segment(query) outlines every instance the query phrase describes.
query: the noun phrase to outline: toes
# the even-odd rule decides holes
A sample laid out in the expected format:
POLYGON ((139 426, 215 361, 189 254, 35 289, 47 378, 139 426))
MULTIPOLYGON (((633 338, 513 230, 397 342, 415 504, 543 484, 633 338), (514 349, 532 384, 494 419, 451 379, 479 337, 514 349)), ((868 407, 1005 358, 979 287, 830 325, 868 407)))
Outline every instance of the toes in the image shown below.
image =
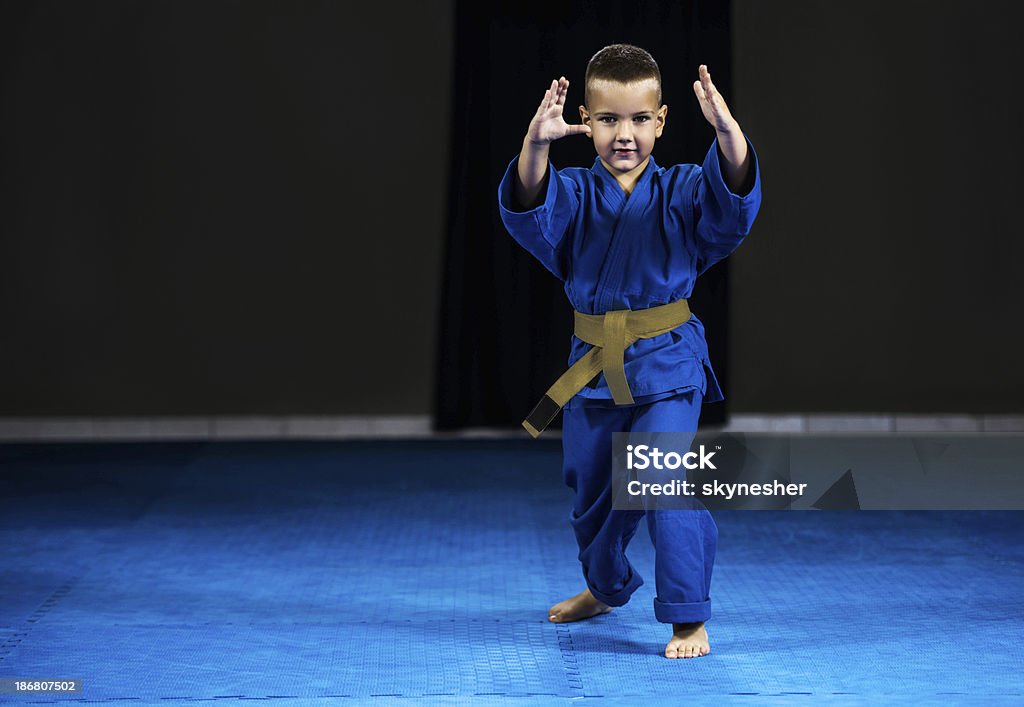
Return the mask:
POLYGON ((710 653, 710 648, 704 644, 696 643, 687 643, 685 639, 675 639, 666 646, 665 655, 666 658, 694 658, 703 656, 710 653))
POLYGON ((708 647, 701 645, 695 645, 691 646, 687 646, 686 653, 687 653, 686 657, 701 657, 706 655, 711 651, 708 647))

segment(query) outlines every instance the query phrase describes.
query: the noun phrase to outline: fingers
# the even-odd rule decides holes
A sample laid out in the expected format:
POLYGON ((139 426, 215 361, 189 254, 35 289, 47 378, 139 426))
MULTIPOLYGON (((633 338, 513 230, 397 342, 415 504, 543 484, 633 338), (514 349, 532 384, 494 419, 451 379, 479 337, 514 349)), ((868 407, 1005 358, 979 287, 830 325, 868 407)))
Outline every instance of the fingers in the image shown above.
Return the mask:
POLYGON ((549 97, 549 91, 545 91, 544 97, 542 99, 535 113, 535 118, 540 116, 541 114, 545 112, 547 104, 549 97))
POLYGON ((552 81, 550 87, 546 90, 543 98, 537 110, 536 115, 541 115, 549 111, 556 106, 563 107, 565 102, 569 83, 564 76, 552 81))
POLYGON ((694 82, 693 88, 705 117, 717 130, 726 128, 735 122, 724 99, 712 81, 710 72, 706 64, 701 64, 698 69, 698 80, 694 82))
POLYGON ((557 89, 558 91, 557 81, 552 81, 552 82, 549 88, 545 93, 545 100, 544 109, 545 113, 549 109, 556 99, 557 89))
POLYGON ((565 100, 566 99, 569 82, 564 76, 561 76, 557 83, 558 88, 556 96, 555 103, 560 106, 564 106, 565 100))
POLYGON ((567 135, 581 134, 591 135, 591 130, 590 126, 583 124, 577 124, 575 125, 567 125, 567 135))
POLYGON ((547 111, 550 103, 552 90, 553 89, 549 88, 545 92, 543 97, 539 105, 535 114, 535 117, 541 116, 543 114, 547 111))
POLYGON ((707 65, 701 64, 698 70, 699 82, 703 90, 705 98, 710 102, 718 92, 712 81, 707 65))
POLYGON ((539 116, 545 113, 550 107, 552 100, 552 95, 556 88, 556 82, 553 81, 550 87, 546 90, 535 115, 539 116))
POLYGON ((694 82, 693 88, 703 113, 710 121, 712 116, 716 111, 716 105, 712 100, 712 96, 707 93, 700 80, 694 82))

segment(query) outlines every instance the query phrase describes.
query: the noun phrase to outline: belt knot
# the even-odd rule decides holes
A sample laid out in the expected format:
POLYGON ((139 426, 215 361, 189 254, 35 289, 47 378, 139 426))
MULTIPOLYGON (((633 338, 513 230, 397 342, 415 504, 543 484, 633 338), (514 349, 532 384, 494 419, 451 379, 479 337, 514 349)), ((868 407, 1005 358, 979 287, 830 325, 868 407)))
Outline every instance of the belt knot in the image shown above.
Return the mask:
POLYGON ((572 365, 551 387, 522 424, 536 438, 557 414, 559 410, 595 376, 603 371, 614 401, 619 405, 633 404, 634 400, 625 375, 624 364, 624 350, 641 338, 651 338, 674 329, 688 321, 691 315, 686 298, 668 304, 639 310, 614 310, 602 315, 589 315, 574 311, 575 336, 592 345, 592 349, 572 365))

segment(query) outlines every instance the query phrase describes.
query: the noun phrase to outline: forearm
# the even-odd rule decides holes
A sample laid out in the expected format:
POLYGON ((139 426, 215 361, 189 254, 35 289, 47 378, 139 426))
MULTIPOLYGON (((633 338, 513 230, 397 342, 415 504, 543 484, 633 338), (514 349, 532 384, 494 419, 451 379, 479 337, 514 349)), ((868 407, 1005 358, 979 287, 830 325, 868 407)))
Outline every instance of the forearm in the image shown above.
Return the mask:
POLYGON ((750 160, 746 139, 738 123, 734 122, 730 128, 716 131, 718 139, 719 148, 724 159, 723 164, 723 174, 726 184, 733 193, 737 193, 746 184, 750 167, 750 160))
POLYGON ((539 144, 531 142, 528 138, 524 138, 523 145, 519 158, 517 168, 517 178, 515 182, 515 194, 519 204, 527 210, 536 206, 540 198, 547 170, 549 155, 549 144, 539 144))

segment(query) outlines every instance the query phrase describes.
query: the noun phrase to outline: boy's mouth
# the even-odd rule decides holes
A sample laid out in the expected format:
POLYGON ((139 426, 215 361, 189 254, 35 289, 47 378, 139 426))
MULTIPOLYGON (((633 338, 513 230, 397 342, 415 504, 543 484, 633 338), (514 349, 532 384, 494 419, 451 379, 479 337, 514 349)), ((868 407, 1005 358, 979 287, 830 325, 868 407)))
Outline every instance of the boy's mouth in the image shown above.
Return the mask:
POLYGON ((617 148, 614 150, 615 156, 629 156, 636 151, 633 149, 623 149, 617 148))

